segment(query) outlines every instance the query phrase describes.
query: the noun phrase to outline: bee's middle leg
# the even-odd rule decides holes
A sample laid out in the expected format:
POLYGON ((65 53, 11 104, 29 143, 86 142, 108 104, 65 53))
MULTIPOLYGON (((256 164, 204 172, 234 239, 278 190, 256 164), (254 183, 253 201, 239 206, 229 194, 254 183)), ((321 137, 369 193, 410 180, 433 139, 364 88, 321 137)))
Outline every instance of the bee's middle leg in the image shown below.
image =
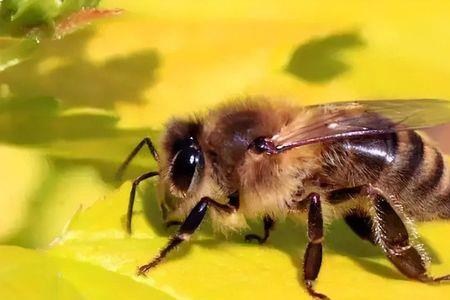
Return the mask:
POLYGON ((312 193, 302 200, 303 201, 297 202, 297 206, 290 206, 292 211, 296 211, 303 212, 307 209, 307 228, 308 244, 304 255, 303 270, 303 278, 306 289, 311 296, 316 299, 329 299, 326 295, 316 292, 313 285, 319 274, 322 262, 322 255, 323 253, 322 244, 324 237, 322 207, 320 195, 316 193, 312 193))
POLYGON ((264 235, 262 236, 256 235, 258 234, 248 234, 245 236, 245 240, 248 241, 256 240, 257 241, 261 244, 265 243, 269 237, 270 235, 270 233, 274 226, 275 222, 270 216, 266 215, 263 219, 264 227, 264 235))
POLYGON ((314 281, 317 279, 322 262, 322 242, 324 238, 323 222, 320 195, 313 193, 306 197, 309 201, 308 218, 308 244, 304 256, 303 272, 304 274, 304 282, 308 292, 312 297, 322 299, 328 299, 328 297, 320 293, 316 292, 313 286, 314 281))
MULTIPOLYGON (((266 242, 270 235, 270 233, 274 226, 275 221, 269 216, 267 215, 263 218, 264 228, 264 235, 262 236, 257 235, 259 234, 249 234, 245 235, 245 241, 249 242, 250 241, 255 240, 259 243, 262 244, 266 242)), ((239 192, 237 191, 228 196, 228 201, 229 199, 228 205, 235 208, 237 210, 239 209, 240 203, 239 192)))

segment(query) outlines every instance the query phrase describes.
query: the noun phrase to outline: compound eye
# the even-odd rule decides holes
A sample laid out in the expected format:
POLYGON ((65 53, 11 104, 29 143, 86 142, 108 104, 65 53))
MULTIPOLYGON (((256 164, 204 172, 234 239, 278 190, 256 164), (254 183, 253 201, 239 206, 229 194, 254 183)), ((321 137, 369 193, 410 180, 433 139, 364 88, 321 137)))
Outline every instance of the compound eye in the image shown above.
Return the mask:
POLYGON ((200 150, 193 147, 187 147, 177 152, 173 161, 171 169, 171 175, 172 181, 176 188, 184 192, 188 190, 194 178, 197 168, 202 169, 204 164, 203 158, 202 154, 200 150))

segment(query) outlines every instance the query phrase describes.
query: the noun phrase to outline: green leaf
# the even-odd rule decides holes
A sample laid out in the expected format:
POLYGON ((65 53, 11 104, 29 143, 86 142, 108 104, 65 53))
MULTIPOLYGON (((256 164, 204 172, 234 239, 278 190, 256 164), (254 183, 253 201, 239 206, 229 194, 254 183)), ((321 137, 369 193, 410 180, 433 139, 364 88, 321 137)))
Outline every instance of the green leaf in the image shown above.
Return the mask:
MULTIPOLYGON (((149 135, 156 139, 156 132, 148 130, 125 130, 117 127, 118 117, 109 110, 89 108, 74 108, 63 110, 58 100, 51 97, 26 98, 18 97, 0 98, 0 141, 12 142, 36 149, 42 155, 35 159, 51 165, 50 171, 41 174, 33 193, 29 192, 28 201, 22 205, 23 211, 12 214, 12 218, 7 218, 6 224, 13 224, 17 230, 8 234, 0 234, 1 240, 6 243, 30 247, 41 247, 47 245, 59 234, 69 218, 82 206, 91 205, 93 201, 108 189, 103 180, 109 183, 113 182, 118 167, 123 160, 142 138, 149 135)), ((142 152, 130 167, 126 176, 137 176, 148 168, 155 169, 156 164, 148 153, 142 152)), ((19 161, 24 161, 19 152, 16 159, 14 155, 1 163, 5 168, 16 170, 19 174, 36 172, 32 168, 20 171, 12 162, 16 160, 16 165, 20 165, 19 161)), ((8 207, 8 198, 5 198, 5 207, 8 207)), ((17 179, 23 178, 23 175, 17 175, 17 179)), ((6 190, 11 190, 11 186, 7 186, 6 190)), ((8 157, 5 153, 1 157, 8 157)), ((14 202, 21 202, 14 198, 14 202)))
POLYGON ((43 0, 4 0, 0 2, 0 36, 4 36, 17 37, 18 39, 11 42, 0 50, 0 72, 19 63, 30 56, 40 40, 44 37, 50 37, 55 39, 59 39, 66 35, 71 33, 97 19, 120 14, 122 10, 114 9, 95 9, 99 2, 94 0, 71 0, 65 1, 43 0))
POLYGON ((100 2, 100 0, 66 0, 64 1, 63 1, 60 7, 60 15, 65 16, 66 16, 83 8, 93 8, 97 7, 100 2))
POLYGON ((0 184, 0 188, 3 192, 3 196, 0 200, 0 211, 5 212, 0 223, 0 243, 4 243, 38 248, 48 246, 63 230, 76 211, 90 206, 99 198, 110 190, 109 186, 101 179, 97 171, 91 166, 73 165, 62 166, 49 159, 39 151, 14 147, 0 146, 0 161, 4 171, 0 184))
POLYGON ((98 0, 71 0, 65 1, 43 0, 4 0, 0 2, 0 35, 22 36, 30 32, 31 29, 41 27, 54 28, 56 23, 59 18, 67 16, 82 9, 86 9, 96 7, 100 1, 98 0))
POLYGON ((53 26, 53 19, 59 14, 59 8, 58 1, 48 0, 5 0, 0 3, 0 15, 1 19, 0 34, 22 35, 28 32, 33 27, 44 26, 53 26))
POLYGON ((64 259, 53 257, 41 252, 10 246, 0 246, 0 262, 2 266, 0 274, 0 299, 56 299, 60 300, 69 299, 140 299, 170 300, 174 298, 159 290, 138 282, 130 278, 94 265, 70 259, 64 259))

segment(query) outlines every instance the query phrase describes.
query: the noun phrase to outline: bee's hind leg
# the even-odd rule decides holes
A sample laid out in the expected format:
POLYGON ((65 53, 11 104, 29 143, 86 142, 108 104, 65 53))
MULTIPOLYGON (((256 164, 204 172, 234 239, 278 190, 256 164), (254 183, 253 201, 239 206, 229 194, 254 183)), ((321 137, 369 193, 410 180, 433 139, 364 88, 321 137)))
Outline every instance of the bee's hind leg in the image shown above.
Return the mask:
POLYGON ((381 245, 387 256, 400 272, 410 278, 423 282, 432 283, 444 281, 450 281, 450 275, 435 278, 427 274, 426 261, 410 241, 409 235, 406 227, 403 221, 384 196, 379 193, 369 190, 369 194, 373 202, 375 213, 375 231, 377 234, 377 242, 381 245))
POLYGON ((271 230, 274 228, 275 221, 269 216, 267 215, 263 218, 264 228, 264 235, 260 236, 256 234, 249 234, 245 235, 245 241, 250 241, 255 240, 259 243, 262 244, 266 242, 270 235, 271 230))
MULTIPOLYGON (((373 229, 373 224, 372 219, 368 213, 362 210, 358 209, 352 209, 344 215, 344 220, 348 226, 352 229, 352 231, 362 239, 370 242, 375 245, 375 237, 373 229)), ((367 189, 367 186, 355 186, 357 187, 344 188, 331 191, 328 193, 327 198, 328 202, 332 204, 339 204, 352 199, 361 195, 361 193, 367 189)))
POLYGON ((344 220, 348 226, 352 229, 352 231, 362 239, 366 240, 375 245, 376 244, 375 237, 373 230, 373 224, 372 220, 368 214, 362 211, 354 209, 349 212, 345 215, 344 220))

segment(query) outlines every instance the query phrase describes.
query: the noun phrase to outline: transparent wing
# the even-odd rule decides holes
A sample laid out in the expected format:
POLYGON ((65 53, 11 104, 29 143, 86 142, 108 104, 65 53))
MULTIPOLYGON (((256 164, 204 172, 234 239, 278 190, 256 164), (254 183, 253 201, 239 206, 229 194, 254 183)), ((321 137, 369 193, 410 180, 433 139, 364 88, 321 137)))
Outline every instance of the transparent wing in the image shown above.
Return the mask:
POLYGON ((305 112, 310 119, 307 123, 303 120, 285 127, 276 135, 267 140, 280 152, 293 148, 308 144, 339 140, 357 137, 380 135, 405 130, 412 130, 436 126, 441 124, 450 123, 450 101, 430 99, 416 99, 412 100, 378 100, 347 102, 340 102, 306 107, 305 112))

